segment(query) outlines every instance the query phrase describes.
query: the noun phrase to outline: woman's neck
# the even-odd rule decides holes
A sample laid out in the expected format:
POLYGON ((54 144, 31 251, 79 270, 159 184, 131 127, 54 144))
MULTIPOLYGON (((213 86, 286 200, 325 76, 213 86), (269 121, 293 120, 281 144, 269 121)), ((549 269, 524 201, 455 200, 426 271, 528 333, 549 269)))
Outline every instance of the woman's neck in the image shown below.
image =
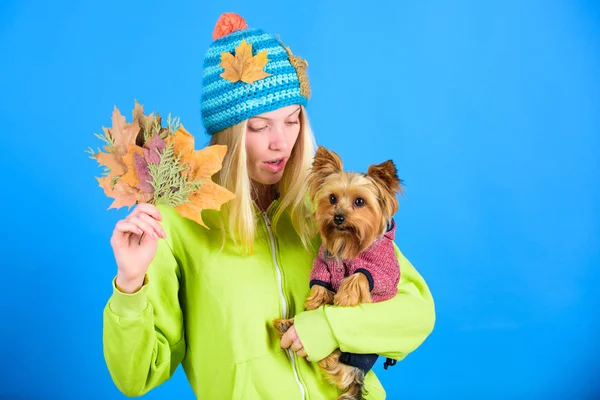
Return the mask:
POLYGON ((259 183, 252 182, 252 197, 255 202, 261 211, 266 211, 273 201, 278 198, 278 194, 275 185, 267 185, 259 183))

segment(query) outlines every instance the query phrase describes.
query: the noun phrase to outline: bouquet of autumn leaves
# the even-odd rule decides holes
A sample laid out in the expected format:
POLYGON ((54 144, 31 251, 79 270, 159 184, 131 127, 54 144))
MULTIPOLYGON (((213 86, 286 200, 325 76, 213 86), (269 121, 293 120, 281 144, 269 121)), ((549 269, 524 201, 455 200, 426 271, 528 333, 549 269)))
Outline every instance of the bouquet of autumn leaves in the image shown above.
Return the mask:
POLYGON ((142 107, 136 100, 133 112, 133 122, 128 124, 115 105, 112 117, 112 128, 103 127, 103 135, 96 133, 96 137, 104 142, 104 152, 99 149, 95 152, 90 148, 87 152, 104 167, 103 176, 96 178, 107 196, 114 199, 109 208, 129 207, 142 202, 173 207, 182 216, 192 220, 207 228, 201 217, 201 210, 206 209, 220 210, 220 206, 233 198, 234 194, 213 182, 210 177, 220 170, 228 147, 221 145, 212 145, 199 150, 194 150, 194 138, 177 119, 168 117, 167 126, 163 127, 160 115, 145 115, 142 107))

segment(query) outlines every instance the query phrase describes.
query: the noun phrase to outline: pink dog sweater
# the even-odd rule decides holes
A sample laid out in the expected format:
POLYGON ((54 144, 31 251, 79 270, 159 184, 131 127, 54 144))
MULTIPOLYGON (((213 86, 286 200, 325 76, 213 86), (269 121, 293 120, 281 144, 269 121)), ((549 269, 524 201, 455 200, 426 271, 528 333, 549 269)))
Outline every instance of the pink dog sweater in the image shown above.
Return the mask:
POLYGON ((320 285, 337 293, 344 278, 356 273, 362 273, 367 277, 373 303, 390 299, 397 294, 397 287, 400 277, 400 268, 393 244, 395 236, 396 225, 394 220, 392 220, 385 234, 379 238, 369 247, 355 258, 351 260, 336 261, 322 245, 319 252, 314 261, 310 276, 310 288, 314 285, 320 285))

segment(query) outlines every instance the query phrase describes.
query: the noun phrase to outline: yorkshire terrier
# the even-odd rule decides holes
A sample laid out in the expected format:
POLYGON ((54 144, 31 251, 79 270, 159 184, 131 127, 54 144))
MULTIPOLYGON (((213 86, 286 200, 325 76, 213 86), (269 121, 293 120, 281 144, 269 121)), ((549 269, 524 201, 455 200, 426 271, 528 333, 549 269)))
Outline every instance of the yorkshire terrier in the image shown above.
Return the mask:
MULTIPOLYGON (((306 310, 313 310, 325 304, 333 304, 337 306, 356 306, 362 303, 386 301, 396 295, 400 274, 400 269, 393 245, 396 226, 393 217, 398 209, 397 193, 402 193, 402 180, 398 179, 396 167, 391 160, 369 167, 367 173, 344 172, 341 157, 319 145, 308 181, 310 194, 316 206, 315 215, 322 243, 310 274, 310 293, 305 303, 306 310)), ((336 385, 341 392, 340 400, 363 400, 364 378, 378 358, 378 354, 359 354, 343 353, 338 349, 318 363, 330 382, 336 385)), ((272 322, 281 337, 293 324, 293 319, 276 319, 272 322)))

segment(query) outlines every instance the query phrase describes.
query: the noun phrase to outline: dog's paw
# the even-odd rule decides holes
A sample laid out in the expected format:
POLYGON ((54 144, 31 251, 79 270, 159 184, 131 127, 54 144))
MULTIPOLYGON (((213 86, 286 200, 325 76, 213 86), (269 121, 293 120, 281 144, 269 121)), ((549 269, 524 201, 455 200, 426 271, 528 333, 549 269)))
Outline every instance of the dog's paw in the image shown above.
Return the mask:
POLYGON ((272 323, 275 328, 281 337, 282 335, 286 333, 288 329, 292 326, 294 321, 292 317, 292 319, 286 319, 278 318, 272 321, 272 323))
POLYGON ((305 303, 305 309, 310 311, 318 308, 322 305, 327 304, 333 304, 334 292, 331 291, 322 286, 318 285, 314 285, 310 290, 310 294, 305 303))
POLYGON ((365 275, 361 273, 355 273, 343 279, 339 289, 334 298, 334 305, 350 307, 356 306, 362 303, 368 303, 372 302, 369 289, 369 282, 365 275))

